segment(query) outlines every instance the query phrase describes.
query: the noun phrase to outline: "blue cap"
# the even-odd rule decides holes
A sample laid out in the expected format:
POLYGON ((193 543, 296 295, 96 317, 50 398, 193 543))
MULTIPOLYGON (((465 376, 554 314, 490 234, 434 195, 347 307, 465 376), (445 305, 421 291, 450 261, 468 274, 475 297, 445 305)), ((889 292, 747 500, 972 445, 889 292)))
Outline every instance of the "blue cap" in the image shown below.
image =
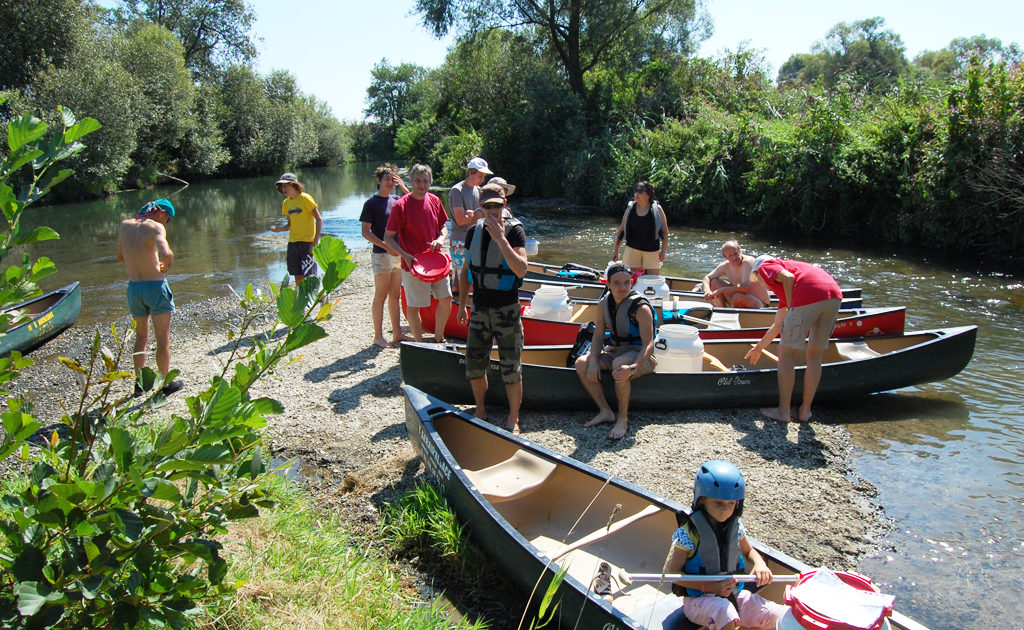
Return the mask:
POLYGON ((147 203, 137 212, 137 216, 147 216, 163 210, 171 217, 175 217, 175 209, 172 203, 167 198, 161 198, 147 203))

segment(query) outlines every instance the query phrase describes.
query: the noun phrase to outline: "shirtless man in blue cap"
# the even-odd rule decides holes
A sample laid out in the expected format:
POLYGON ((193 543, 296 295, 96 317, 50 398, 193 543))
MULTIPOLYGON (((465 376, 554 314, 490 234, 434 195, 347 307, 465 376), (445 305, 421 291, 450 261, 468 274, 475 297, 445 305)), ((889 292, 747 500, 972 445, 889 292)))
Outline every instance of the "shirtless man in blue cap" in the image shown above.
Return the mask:
MULTIPOLYGON (((175 214, 174 206, 166 199, 158 199, 144 205, 134 218, 122 220, 118 234, 118 260, 126 264, 129 276, 127 291, 129 309, 136 323, 136 336, 132 358, 137 378, 146 362, 150 319, 152 322, 157 344, 156 361, 159 372, 165 379, 170 369, 170 322, 175 306, 165 275, 173 261, 173 253, 166 239, 166 225, 175 214)), ((165 383, 161 391, 167 396, 183 388, 183 381, 177 379, 165 383)), ((143 394, 142 382, 137 379, 133 396, 143 394)))

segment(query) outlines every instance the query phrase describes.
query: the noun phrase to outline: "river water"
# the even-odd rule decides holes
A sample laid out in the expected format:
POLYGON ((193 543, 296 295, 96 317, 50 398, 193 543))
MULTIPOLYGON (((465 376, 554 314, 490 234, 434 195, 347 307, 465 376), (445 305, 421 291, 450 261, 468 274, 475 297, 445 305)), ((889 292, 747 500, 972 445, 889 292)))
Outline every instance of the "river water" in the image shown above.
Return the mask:
MULTIPOLYGON (((907 328, 920 329, 967 324, 980 326, 975 358, 959 376, 940 383, 857 399, 843 405, 818 405, 816 413, 847 428, 855 445, 854 472, 878 488, 877 501, 893 524, 879 552, 863 559, 855 569, 871 577, 883 590, 896 594, 898 610, 933 628, 1024 628, 1024 432, 1020 419, 1024 398, 1018 380, 1024 357, 1024 278, 949 268, 915 255, 866 253, 841 247, 824 248, 767 241, 748 235, 674 227, 665 273, 699 277, 720 262, 720 242, 737 237, 749 254, 765 253, 820 263, 844 286, 861 286, 866 306, 907 305, 907 328)), ((199 182, 172 196, 179 213, 167 230, 176 259, 169 279, 178 302, 198 300, 253 282, 278 281, 285 275, 284 254, 286 235, 269 232, 270 224, 281 221, 280 198, 269 177, 199 182)), ((30 209, 27 225, 50 224, 64 239, 34 246, 33 256, 50 256, 61 270, 44 286, 49 289, 78 279, 83 285, 83 309, 78 325, 102 324, 125 314, 123 265, 116 262, 116 232, 119 221, 151 198, 174 193, 173 188, 123 194, 104 201, 30 209)), ((523 219, 529 236, 540 240, 539 262, 573 261, 600 267, 610 256, 617 219, 556 207, 517 207, 512 196, 512 210, 523 219)), ((343 238, 352 250, 367 249, 358 218, 364 200, 373 193, 372 165, 351 166, 303 171, 299 176, 324 213, 325 232, 343 238)))

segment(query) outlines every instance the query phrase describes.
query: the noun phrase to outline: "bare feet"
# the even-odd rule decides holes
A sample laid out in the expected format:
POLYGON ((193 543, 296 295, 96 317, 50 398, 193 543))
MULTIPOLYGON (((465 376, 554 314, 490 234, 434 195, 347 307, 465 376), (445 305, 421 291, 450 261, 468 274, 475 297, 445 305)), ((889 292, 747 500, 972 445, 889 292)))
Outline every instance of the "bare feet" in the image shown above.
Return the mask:
POLYGON ((403 334, 393 338, 391 342, 391 347, 399 347, 400 343, 404 341, 408 342, 413 340, 413 338, 407 335, 403 334))
POLYGON ((514 435, 520 435, 521 431, 521 428, 518 420, 509 420, 506 425, 506 430, 510 431, 514 435))
POLYGON ((618 420, 609 433, 608 437, 613 440, 618 440, 625 436, 628 430, 628 420, 618 420))
POLYGON ((761 414, 768 418, 779 422, 786 423, 790 422, 789 414, 782 414, 778 408, 762 408, 760 410, 761 414))
POLYGON ((615 422, 616 419, 614 414, 610 409, 605 411, 601 411, 590 420, 583 425, 587 428, 598 425, 598 424, 615 422))
POLYGON ((474 408, 473 416, 479 419, 483 420, 487 420, 487 414, 486 409, 481 407, 474 408))
POLYGON ((381 337, 374 339, 373 344, 374 345, 382 348, 386 348, 390 347, 387 341, 381 337))
POLYGON ((813 418, 813 414, 809 411, 806 412, 800 411, 798 418, 799 423, 804 423, 809 422, 813 418))

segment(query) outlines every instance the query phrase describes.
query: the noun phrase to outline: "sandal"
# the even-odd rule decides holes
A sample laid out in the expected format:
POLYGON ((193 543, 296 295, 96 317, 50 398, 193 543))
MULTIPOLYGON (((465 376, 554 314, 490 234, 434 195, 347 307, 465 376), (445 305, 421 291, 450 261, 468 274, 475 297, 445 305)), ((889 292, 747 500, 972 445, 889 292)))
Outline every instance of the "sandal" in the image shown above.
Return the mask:
POLYGON ((611 570, 610 565, 606 562, 600 562, 597 574, 593 581, 593 592, 598 595, 609 596, 612 594, 611 576, 611 570))

